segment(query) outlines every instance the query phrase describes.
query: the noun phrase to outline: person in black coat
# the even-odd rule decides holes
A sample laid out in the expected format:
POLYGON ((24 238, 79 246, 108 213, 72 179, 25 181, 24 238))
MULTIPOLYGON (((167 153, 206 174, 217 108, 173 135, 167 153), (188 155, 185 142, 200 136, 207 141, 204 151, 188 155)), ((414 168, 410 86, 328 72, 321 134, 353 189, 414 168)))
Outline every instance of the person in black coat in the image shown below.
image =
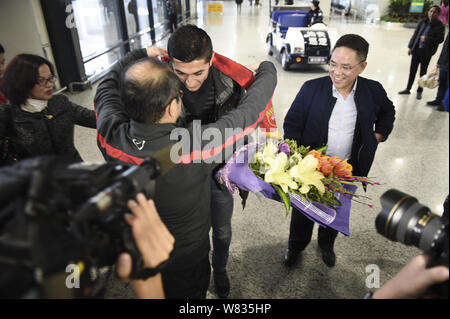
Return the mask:
MULTIPOLYGON (((435 5, 429 9, 427 17, 419 23, 408 45, 408 55, 412 55, 408 83, 406 89, 399 92, 399 94, 409 94, 413 84, 417 70, 420 64, 420 77, 426 74, 428 66, 432 56, 435 54, 440 43, 444 41, 445 28, 441 21, 438 18, 440 11, 439 6, 435 5)), ((417 90, 417 99, 421 100, 423 88, 419 86, 417 90)))
POLYGON ((9 63, 5 71, 3 87, 5 95, 10 103, 3 106, 2 113, 8 116, 3 116, 0 124, 8 134, 8 138, 14 147, 18 159, 33 157, 51 154, 64 156, 75 161, 82 161, 80 156, 74 145, 74 124, 96 129, 96 119, 94 111, 72 103, 63 95, 53 95, 53 90, 56 79, 54 69, 50 62, 40 56, 28 54, 20 54, 9 63))
POLYGON ((241 8, 243 0, 235 0, 237 7, 237 12, 240 16, 241 12, 241 8))
MULTIPOLYGON (((386 140, 392 130, 395 117, 395 110, 385 91, 380 83, 358 76, 365 70, 369 44, 362 37, 352 34, 348 34, 343 36, 337 41, 330 60, 329 76, 316 79, 305 82, 284 119, 284 139, 294 139, 298 145, 309 146, 313 149, 328 145, 327 156, 337 156, 342 159, 348 158, 353 168, 353 176, 367 176, 373 161, 378 144, 386 140)), ((304 250, 311 240, 314 222, 305 217, 299 210, 293 209, 291 216, 290 232, 288 248, 285 254, 285 265, 290 267, 295 264, 302 250, 304 250)), ((319 227, 318 243, 322 253, 322 258, 326 265, 330 267, 334 266, 336 257, 333 249, 337 231, 329 227, 319 227)))
POLYGON ((173 33, 176 28, 177 30, 177 25, 178 7, 178 0, 165 0, 166 9, 168 17, 170 33, 173 33))
POLYGON ((306 14, 308 26, 309 27, 316 23, 323 23, 323 13, 319 6, 320 2, 321 1, 316 0, 312 0, 314 1, 311 1, 311 10, 306 14))
POLYGON ((442 102, 445 96, 446 91, 449 87, 449 35, 448 33, 445 41, 439 58, 437 64, 438 69, 439 67, 439 85, 437 93, 435 100, 427 102, 427 105, 434 106, 438 106, 438 111, 444 111, 444 108, 442 102))
MULTIPOLYGON (((205 298, 210 281, 211 268, 209 258, 210 245, 209 238, 212 217, 211 210, 212 191, 211 184, 212 172, 228 158, 223 158, 234 146, 224 142, 228 140, 240 141, 245 137, 240 135, 227 136, 227 129, 232 128, 246 128, 245 135, 250 133, 262 119, 261 115, 267 112, 264 108, 273 94, 276 84, 276 69, 271 62, 262 62, 258 69, 254 82, 240 101, 238 106, 213 123, 191 123, 184 127, 178 121, 182 111, 182 84, 168 66, 160 63, 153 59, 141 59, 140 50, 130 53, 117 63, 98 87, 95 97, 96 109, 98 117, 98 138, 99 146, 106 160, 117 160, 129 163, 140 164, 145 157, 176 142, 181 135, 181 150, 183 154, 180 160, 171 158, 172 162, 184 164, 175 166, 167 173, 156 180, 156 192, 153 199, 161 218, 175 238, 175 247, 168 265, 162 272, 164 289, 167 299, 205 298), (214 140, 200 138, 208 131, 216 131, 214 140)), ((156 47, 146 49, 149 56, 154 57, 160 55, 156 47)))

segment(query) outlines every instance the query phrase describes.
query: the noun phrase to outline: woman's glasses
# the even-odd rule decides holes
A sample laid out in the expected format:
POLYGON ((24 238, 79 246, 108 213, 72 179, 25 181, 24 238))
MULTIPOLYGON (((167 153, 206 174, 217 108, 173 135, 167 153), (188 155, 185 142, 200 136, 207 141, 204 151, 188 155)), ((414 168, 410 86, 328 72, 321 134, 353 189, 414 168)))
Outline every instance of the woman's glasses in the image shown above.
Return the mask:
POLYGON ((38 78, 37 83, 41 86, 48 86, 49 83, 54 84, 56 82, 57 78, 56 76, 52 76, 48 78, 40 77, 38 78))

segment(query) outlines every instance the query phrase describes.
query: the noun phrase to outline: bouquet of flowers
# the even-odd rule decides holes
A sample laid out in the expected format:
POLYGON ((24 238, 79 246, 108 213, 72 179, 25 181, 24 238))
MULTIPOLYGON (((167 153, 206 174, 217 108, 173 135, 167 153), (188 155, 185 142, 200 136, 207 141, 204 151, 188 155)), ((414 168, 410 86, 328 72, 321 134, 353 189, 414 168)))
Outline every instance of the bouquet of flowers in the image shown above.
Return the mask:
POLYGON ((290 212, 291 205, 295 207, 312 220, 324 226, 331 227, 349 236, 349 219, 350 203, 353 197, 359 197, 354 194, 358 183, 367 184, 379 184, 366 178, 352 175, 352 166, 346 161, 334 156, 331 157, 323 154, 326 150, 326 146, 316 150, 310 150, 310 147, 298 146, 294 140, 269 140, 263 144, 250 144, 243 147, 236 152, 233 157, 218 173, 218 180, 225 185, 233 195, 238 188, 255 193, 259 193, 268 198, 283 202, 286 209, 286 215, 290 212))

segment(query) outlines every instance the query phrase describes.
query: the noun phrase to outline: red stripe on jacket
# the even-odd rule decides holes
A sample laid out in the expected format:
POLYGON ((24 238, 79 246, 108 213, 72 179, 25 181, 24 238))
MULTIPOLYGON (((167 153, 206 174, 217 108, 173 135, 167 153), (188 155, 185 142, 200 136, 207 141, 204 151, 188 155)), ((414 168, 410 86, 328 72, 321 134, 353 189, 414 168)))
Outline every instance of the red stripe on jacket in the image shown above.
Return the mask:
POLYGON ((242 132, 232 136, 227 139, 223 145, 210 149, 202 151, 194 151, 189 154, 182 156, 179 162, 181 164, 188 164, 196 160, 204 160, 213 157, 222 152, 225 148, 230 146, 240 139, 247 135, 251 134, 256 128, 258 124, 263 120, 267 112, 271 105, 267 105, 266 109, 261 112, 260 113, 256 122, 251 125, 246 127, 242 132))
MULTIPOLYGON (((197 160, 204 160, 216 156, 226 148, 230 146, 240 139, 254 131, 259 123, 262 128, 270 132, 277 131, 272 102, 272 97, 266 107, 259 115, 257 121, 251 125, 247 127, 240 133, 230 137, 220 146, 211 149, 200 151, 195 151, 182 156, 179 162, 181 164, 187 164, 197 160)), ((245 89, 248 89, 253 82, 254 78, 253 72, 247 68, 215 52, 212 65, 236 82, 245 89)), ((99 132, 96 137, 100 144, 105 150, 106 154, 123 162, 127 163, 140 165, 144 159, 139 157, 133 156, 126 153, 121 150, 110 145, 99 132)), ((168 62, 168 57, 163 57, 162 60, 168 62)), ((96 107, 94 103, 94 109, 97 117, 96 107)))

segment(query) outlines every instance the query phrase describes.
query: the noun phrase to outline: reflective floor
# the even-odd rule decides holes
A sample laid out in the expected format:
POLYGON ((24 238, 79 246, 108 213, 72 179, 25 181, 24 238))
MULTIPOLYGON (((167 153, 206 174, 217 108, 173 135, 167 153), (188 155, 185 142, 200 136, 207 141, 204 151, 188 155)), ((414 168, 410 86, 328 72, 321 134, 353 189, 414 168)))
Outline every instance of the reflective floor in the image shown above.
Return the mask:
MULTIPOLYGON (((389 189, 395 188, 413 196, 436 213, 441 214, 443 201, 449 192, 449 115, 425 104, 435 98, 436 90, 424 89, 422 101, 416 100, 415 95, 403 96, 396 93, 406 87, 410 60, 407 54, 407 44, 414 30, 404 28, 400 25, 368 25, 338 17, 327 22, 331 34, 357 33, 370 42, 368 65, 362 76, 381 82, 395 106, 397 114, 394 129, 389 139, 379 146, 370 174, 383 185, 368 188, 366 195, 372 199, 373 208, 355 202, 351 211, 350 237, 339 236, 336 241, 335 250, 337 257, 336 267, 330 269, 324 265, 317 249, 317 227, 314 232, 312 241, 305 251, 298 267, 288 271, 282 264, 283 255, 287 245, 290 216, 286 218, 282 204, 251 195, 244 211, 236 198, 233 220, 233 233, 228 270, 231 281, 230 298, 361 298, 369 288, 365 285, 367 276, 373 272, 366 272, 366 266, 374 264, 380 268, 380 285, 392 277, 406 262, 419 253, 418 249, 389 241, 376 232, 374 222, 380 208, 379 196, 389 189)), ((206 30, 213 40, 214 50, 243 64, 264 60, 272 61, 278 69, 278 85, 273 98, 278 126, 282 131, 283 119, 302 84, 307 80, 327 75, 327 67, 317 66, 304 70, 284 71, 278 61, 266 54, 265 40, 269 27, 269 9, 266 0, 261 7, 250 7, 248 1, 243 2, 242 11, 238 16, 234 1, 225 1, 223 14, 207 14, 191 21, 206 30)), ((95 141, 95 132, 77 127, 76 144, 84 159, 90 161, 102 160, 95 141)), ((131 297, 129 288, 112 282, 108 291, 108 297, 131 297)), ((93 90, 70 96, 71 100, 91 107, 93 90)), ((207 298, 217 298, 212 282, 207 298)), ((430 63, 430 70, 436 63, 441 47, 430 63)))

